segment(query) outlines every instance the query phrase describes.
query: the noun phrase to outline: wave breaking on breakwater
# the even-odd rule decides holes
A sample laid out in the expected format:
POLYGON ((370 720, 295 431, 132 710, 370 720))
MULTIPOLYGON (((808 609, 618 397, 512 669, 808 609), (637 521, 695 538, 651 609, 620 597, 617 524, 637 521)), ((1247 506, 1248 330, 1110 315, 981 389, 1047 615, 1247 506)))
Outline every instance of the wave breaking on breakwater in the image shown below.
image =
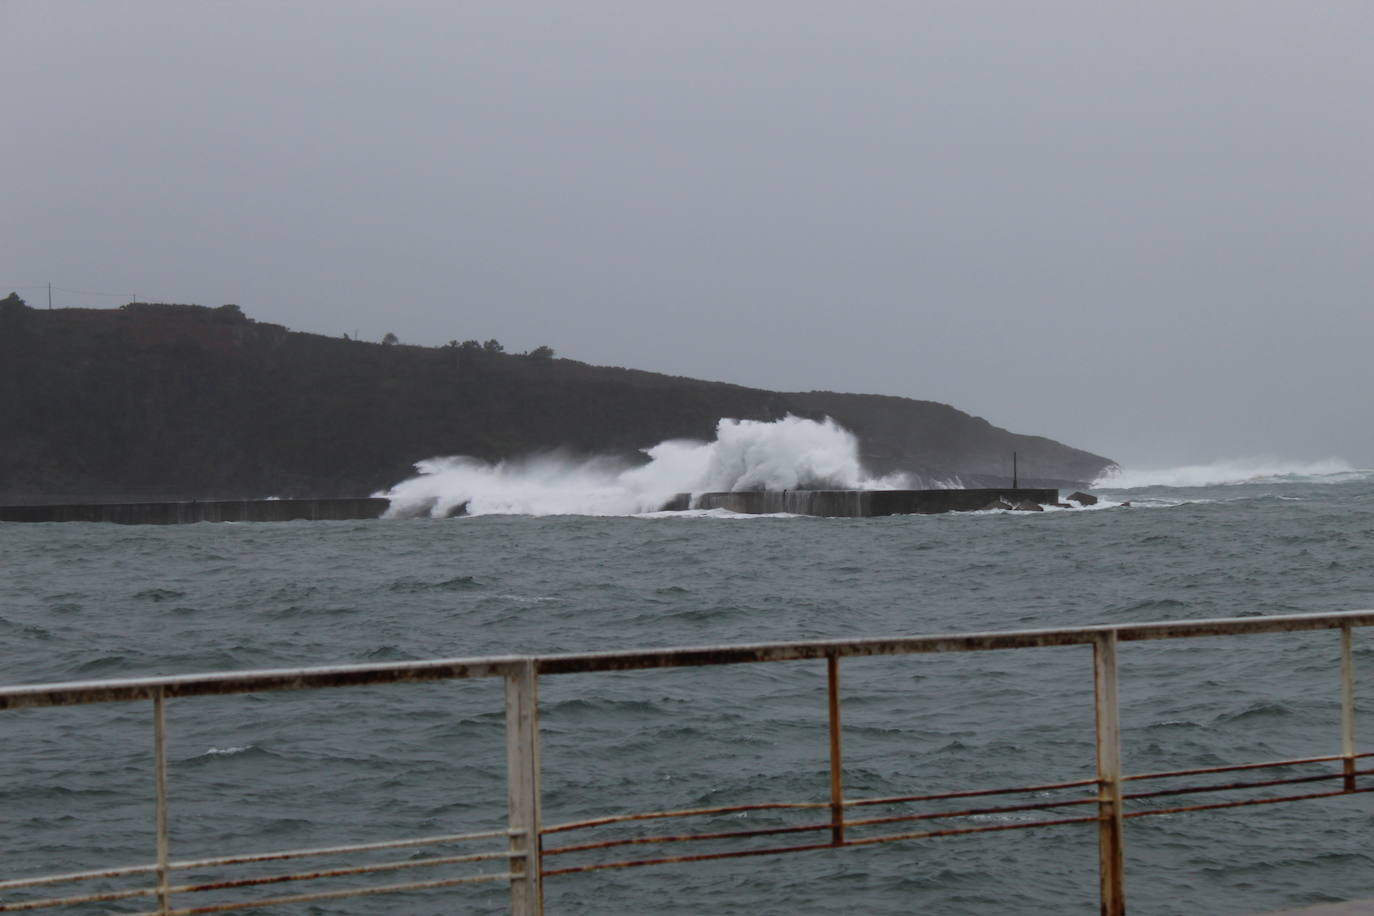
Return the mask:
POLYGON ((644 450, 649 462, 632 468, 606 458, 576 460, 554 454, 493 463, 465 456, 434 458, 416 463, 417 475, 378 495, 392 501, 386 517, 446 517, 464 509, 470 515, 509 514, 532 515, 629 515, 656 512, 678 493, 760 490, 830 489, 901 489, 909 485, 903 474, 876 478, 865 473, 859 460, 857 437, 828 418, 821 422, 790 416, 773 422, 720 419, 714 441, 669 440, 644 450))
POLYGON ((1224 459, 1208 463, 1153 470, 1117 469, 1095 481, 1092 489, 1120 490, 1156 487, 1177 488, 1228 486, 1251 484, 1335 484, 1374 479, 1374 470, 1354 468, 1349 462, 1339 458, 1303 462, 1268 458, 1224 459))

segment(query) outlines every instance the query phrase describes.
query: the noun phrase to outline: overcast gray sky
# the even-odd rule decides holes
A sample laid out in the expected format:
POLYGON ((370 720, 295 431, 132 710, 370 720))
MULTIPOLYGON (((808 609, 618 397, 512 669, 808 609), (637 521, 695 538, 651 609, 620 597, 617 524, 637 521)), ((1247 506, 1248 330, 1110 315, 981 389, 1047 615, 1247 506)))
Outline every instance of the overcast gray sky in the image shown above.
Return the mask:
MULTIPOLYGON (((1015 431, 1042 434, 1142 467, 1261 455, 1374 464, 1374 116, 1374 3, 1240 0, 1172 2, 815 2, 808 0, 653 2, 103 2, 0 0, 0 157, 0 285, 46 284, 119 296, 56 292, 56 305, 116 306, 126 299, 240 304, 249 316, 303 330, 427 344, 495 336, 513 351, 548 344, 567 357, 779 389, 873 392, 944 401, 1015 431)), ((20 290, 43 306, 45 290, 20 290)))

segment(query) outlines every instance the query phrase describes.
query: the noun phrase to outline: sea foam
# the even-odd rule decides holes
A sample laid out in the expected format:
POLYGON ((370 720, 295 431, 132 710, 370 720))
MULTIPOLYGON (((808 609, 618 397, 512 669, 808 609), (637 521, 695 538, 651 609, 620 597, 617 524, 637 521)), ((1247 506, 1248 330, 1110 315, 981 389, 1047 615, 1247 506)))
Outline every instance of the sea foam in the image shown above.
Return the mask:
POLYGON ((774 422, 728 419, 718 421, 714 442, 669 440, 644 450, 648 462, 632 468, 605 458, 574 460, 554 453, 494 463, 463 456, 432 458, 415 464, 419 474, 380 494, 391 501, 388 517, 447 516, 466 506, 467 514, 578 515, 630 515, 657 511, 677 494, 762 489, 896 489, 908 485, 903 475, 875 478, 862 470, 855 436, 828 418, 819 422, 790 415, 774 422))
POLYGON ((1357 469, 1344 459, 1336 458, 1303 462, 1269 458, 1240 458, 1155 470, 1117 468, 1095 481, 1093 489, 1131 489, 1151 487, 1187 488, 1253 484, 1276 484, 1289 483, 1320 484, 1325 483, 1336 484, 1374 478, 1374 471, 1357 469))

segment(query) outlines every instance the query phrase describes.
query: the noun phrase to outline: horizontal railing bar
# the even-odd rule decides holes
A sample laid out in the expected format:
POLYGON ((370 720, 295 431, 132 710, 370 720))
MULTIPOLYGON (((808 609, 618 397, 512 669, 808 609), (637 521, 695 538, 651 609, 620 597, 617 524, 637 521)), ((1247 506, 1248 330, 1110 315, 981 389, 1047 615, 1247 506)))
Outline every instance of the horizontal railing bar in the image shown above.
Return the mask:
POLYGON ((970 817, 983 815, 1047 809, 1092 804, 1097 804, 1100 800, 1095 797, 1086 798, 971 809, 952 811, 926 812, 892 815, 876 818, 865 818, 845 821, 845 826, 863 826, 910 821, 970 817))
POLYGON ((300 881, 429 867, 503 858, 524 858, 522 852, 503 851, 409 860, 402 862, 379 863, 318 871, 234 879, 226 881, 174 886, 168 888, 166 893, 181 894, 300 881))
POLYGON ((773 803, 757 803, 694 809, 687 809, 614 815, 574 822, 570 822, 542 828, 540 834, 545 835, 579 829, 633 821, 689 816, 699 816, 732 813, 747 811, 787 809, 814 809, 831 807, 829 803, 817 802, 775 802, 773 803))
POLYGON ((77 872, 0 881, 0 891, 49 884, 108 878, 150 873, 156 870, 156 865, 149 865, 119 867, 111 869, 77 872))
POLYGON ((1080 823, 1097 823, 1100 818, 1096 815, 1086 817, 1062 818, 1043 821, 1024 822, 963 828, 945 828, 937 830, 882 835, 875 837, 866 837, 846 841, 846 845, 862 846, 917 839, 988 832, 993 832, 1080 823))
POLYGON ((1132 641, 1304 631, 1374 626, 1374 610, 1360 610, 1326 614, 1267 616, 1083 627, 831 641, 776 643, 522 657, 496 657, 167 676, 153 678, 74 682, 0 688, 0 709, 74 705, 85 703, 148 700, 159 688, 167 698, 503 676, 532 661, 539 675, 719 665, 757 662, 1082 645, 1093 644, 1105 633, 1115 633, 1119 641, 1132 641))
MULTIPOLYGON (((735 813, 746 811, 785 809, 829 809, 833 805, 828 802, 781 802, 777 803, 761 803, 616 815, 565 823, 543 828, 542 835, 639 820, 735 813)), ((1034 785, 1022 787, 974 790, 922 795, 898 796, 869 799, 846 799, 841 803, 845 807, 852 807, 925 801, 1004 794, 1011 794, 1079 787, 1098 784, 1096 777, 1068 782, 1034 785)))
POLYGON ((1235 790, 1341 779, 1349 775, 1374 775, 1374 770, 1366 769, 1353 771, 1352 773, 1336 772, 1310 776, 1248 782, 1229 783, 1206 786, 1191 786, 1122 795, 1124 799, 1139 799, 1235 790))
POLYGON ((630 845, 643 845, 727 839, 743 839, 782 834, 812 832, 830 829, 833 825, 831 821, 808 824, 758 828, 747 830, 698 834, 654 835, 622 838, 569 845, 542 850, 542 856, 548 856, 630 845))
MULTIPOLYGON (((512 873, 502 873, 418 882, 284 896, 272 898, 262 898, 257 900, 168 910, 166 916, 186 916, 235 910, 333 899, 448 887, 489 881, 508 880, 517 877, 512 873)), ((135 916, 161 916, 157 911, 135 916)))
POLYGON ((831 842, 750 850, 743 850, 638 860, 624 860, 607 863, 596 863, 542 871, 542 877, 610 869, 662 864, 682 863, 778 854, 865 845, 941 836, 1022 829, 1080 823, 1095 823, 1099 818, 1092 816, 1010 824, 992 825, 968 828, 958 828, 861 838, 856 840, 847 839, 840 843, 831 842))
POLYGON ((1119 641, 1147 641, 1167 639, 1312 631, 1327 629, 1339 629, 1346 626, 1363 627, 1374 625, 1374 608, 1322 614, 1267 615, 1233 618, 1220 618, 1151 622, 1091 628, 1101 632, 1115 630, 1119 641))
POLYGON ((622 860, 605 863, 596 863, 543 870, 540 875, 545 878, 558 875, 650 865, 694 862, 777 854, 836 848, 835 844, 828 842, 752 850, 739 850, 726 852, 664 857, 640 860, 622 860))
MULTIPOLYGON (((832 829, 836 824, 831 820, 819 823, 711 833, 643 836, 584 843, 543 850, 545 856, 630 845, 686 842, 706 840, 739 839, 761 836, 832 829)), ((861 826, 919 820, 932 820, 967 817, 1098 803, 1098 799, 1092 798, 940 812, 929 812, 843 821, 842 827, 861 826)))
POLYGON ((76 682, 0 688, 0 709, 66 706, 92 703, 149 700, 159 688, 167 698, 378 685, 501 676, 523 663, 523 658, 494 657, 289 669, 276 669, 76 682))
MULTIPOLYGON (((1318 757, 1300 758, 1268 762, 1240 764, 1205 768, 1126 775, 1122 777, 1122 781, 1164 779, 1172 777, 1209 774, 1252 769, 1269 768, 1346 760, 1346 755, 1327 755, 1318 757)), ((1353 755, 1353 759, 1374 757, 1374 752, 1366 752, 1353 755)))
POLYGON ((1310 615, 1281 615, 1095 626, 1063 629, 1041 629, 904 637, 764 644, 544 656, 534 658, 539 674, 589 673, 599 671, 702 666, 772 661, 970 651, 1094 644, 1104 633, 1115 632, 1120 641, 1134 641, 1231 635, 1241 635, 1374 626, 1374 609, 1310 615))
POLYGON ((892 804, 1005 794, 1012 794, 1080 787, 1099 784, 1097 777, 1068 782, 1034 785, 1022 787, 959 791, 935 794, 887 797, 870 799, 844 799, 843 806, 852 807, 892 804))
MULTIPOLYGON (((508 859, 523 857, 523 853, 507 850, 422 859, 396 863, 380 863, 310 872, 236 879, 226 881, 172 886, 165 892, 176 894, 191 893, 343 876, 447 865, 503 858, 508 859)), ((158 892, 153 888, 141 888, 10 904, 0 903, 0 912, 22 911, 93 902, 102 902, 142 896, 150 896, 158 892)), ((339 847, 343 849, 395 848, 394 843, 382 846, 358 847, 339 847)), ((182 868, 206 867, 194 861, 176 864, 182 868)), ((244 860, 238 860, 220 864, 239 864, 244 860)), ((495 835, 505 835, 504 830, 495 835)))
POLYGON ((83 903, 102 902, 149 896, 156 894, 156 888, 142 888, 57 898, 45 898, 41 900, 18 903, 0 903, 0 912, 12 912, 29 911, 59 906, 75 905, 83 903))
POLYGON ((522 835, 525 831, 498 830, 475 833, 445 835, 342 846, 300 849, 256 854, 245 854, 216 858, 174 861, 167 866, 172 870, 186 870, 240 864, 358 852, 363 852, 455 843, 465 841, 522 835))
MULTIPOLYGON (((798 803, 763 803, 617 815, 566 823, 544 828, 541 835, 640 820, 776 809, 815 809, 832 807, 828 802, 802 802, 798 803)), ((870 799, 845 799, 842 804, 846 807, 856 807, 944 800, 948 799, 1046 791, 1095 785, 1100 781, 1095 778, 1074 781, 1007 788, 984 789, 934 794, 885 797, 870 799)), ((1234 765, 1223 767, 1141 774, 1123 778, 1140 780, 1183 775, 1197 775, 1230 771, 1342 760, 1343 754, 1262 763, 1234 765)), ((1140 793, 1123 796, 1127 798, 1140 798, 1160 795, 1273 785, 1294 782, 1341 778, 1343 772, 1310 777, 1252 783, 1225 784, 1213 787, 1167 790, 1156 793, 1140 793)), ((845 826, 871 821, 845 821, 845 826)), ((559 850, 546 850, 545 854, 572 848, 559 846, 559 850)), ((1374 757, 1374 752, 1369 752, 1355 757, 1374 757)), ((1357 775, 1374 774, 1374 771, 1357 771, 1357 775)), ((1045 803, 1044 807, 1054 807, 1056 803, 1045 803)), ((1086 803, 1075 800, 1072 804, 1086 803)))
POLYGON ((1148 816, 1179 813, 1256 805, 1334 797, 1344 795, 1374 792, 1374 787, 1343 789, 1329 792, 1277 797, 1278 798, 1254 799, 1231 802, 1216 803, 1168 808, 1142 810, 1123 813, 1123 818, 1127 819, 1148 816))
MULTIPOLYGON (((183 870, 358 852, 363 852, 446 844, 524 834, 521 830, 497 830, 474 833, 443 835, 373 843, 279 851, 273 852, 171 862, 168 866, 170 870, 183 870)), ((150 864, 101 870, 96 870, 0 881, 0 891, 44 885, 152 873, 157 866, 150 864)))

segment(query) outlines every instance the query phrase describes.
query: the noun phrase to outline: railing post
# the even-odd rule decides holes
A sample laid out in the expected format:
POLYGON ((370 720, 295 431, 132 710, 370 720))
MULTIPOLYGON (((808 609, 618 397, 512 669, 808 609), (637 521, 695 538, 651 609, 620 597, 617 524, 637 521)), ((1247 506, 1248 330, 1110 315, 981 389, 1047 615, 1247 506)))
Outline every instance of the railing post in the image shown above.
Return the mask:
POLYGON ((527 659, 517 664, 505 677, 506 732, 508 788, 508 818, 511 851, 519 855, 511 859, 511 909, 514 916, 539 916, 543 912, 541 844, 540 830, 542 825, 540 779, 538 710, 538 683, 534 660, 527 659))
POLYGON ((831 806, 831 845, 843 845, 845 841, 842 775, 841 728, 839 697, 839 658, 831 654, 827 659, 829 727, 830 798, 831 806))
POLYGON ((155 875, 157 883, 156 896, 159 915, 169 912, 169 855, 166 778, 166 742, 164 688, 155 687, 152 695, 154 734, 156 863, 155 875))
POLYGON ((1094 643, 1094 680, 1097 770, 1099 794, 1099 849, 1100 911, 1103 916, 1122 916, 1125 912, 1124 885, 1124 859, 1117 656, 1117 635, 1115 630, 1109 630, 1097 637, 1094 643))
POLYGON ((1356 789, 1355 772, 1355 703, 1352 626, 1345 624, 1341 629, 1342 705, 1342 748, 1345 791, 1352 791, 1356 789))

